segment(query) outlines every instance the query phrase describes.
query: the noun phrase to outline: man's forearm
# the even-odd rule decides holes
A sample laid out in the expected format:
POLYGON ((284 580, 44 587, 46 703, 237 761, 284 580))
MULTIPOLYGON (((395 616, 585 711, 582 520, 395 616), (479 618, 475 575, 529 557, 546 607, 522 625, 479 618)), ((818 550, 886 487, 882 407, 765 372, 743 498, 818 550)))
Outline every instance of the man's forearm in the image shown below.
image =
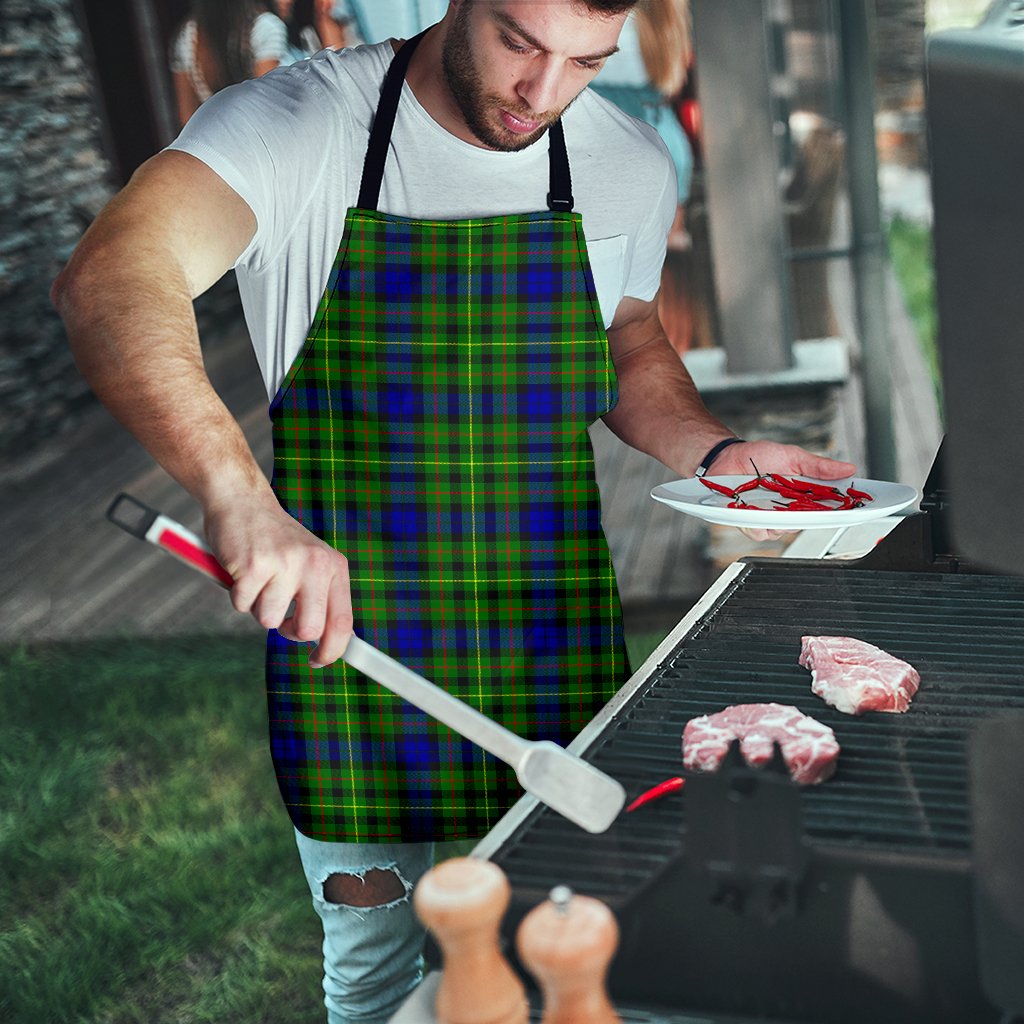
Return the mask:
POLYGON ((168 472, 202 503, 207 512, 232 493, 269 494, 269 487, 240 429, 212 387, 205 372, 192 302, 226 271, 252 236, 256 220, 245 203, 202 163, 182 153, 165 152, 145 163, 90 227, 51 290, 54 303, 63 317, 77 365, 98 397, 168 472))
MULTIPOLYGON (((615 362, 619 386, 619 402, 604 418, 610 428, 629 444, 655 457, 683 478, 693 476, 704 457, 721 441, 735 434, 710 413, 704 405, 691 378, 665 336, 657 317, 656 304, 624 299, 622 313, 609 330, 609 341, 615 362)), ((762 440, 729 446, 714 459, 713 471, 722 474, 749 474, 756 461, 760 469, 824 479, 837 479, 855 472, 855 465, 825 458, 795 446, 762 440)), ((769 531, 752 531, 752 539, 767 539, 769 531)))
POLYGON ((619 395, 617 406, 604 417, 606 424, 626 443, 653 456, 681 476, 692 476, 700 460, 715 443, 734 433, 707 410, 690 376, 677 355, 665 339, 655 337, 616 361, 619 395))
POLYGON ((243 493, 255 496, 270 490, 241 430, 212 387, 205 372, 191 298, 184 275, 142 251, 132 262, 96 251, 88 262, 70 268, 56 281, 52 297, 65 322, 77 366, 100 400, 176 480, 200 501, 207 510, 243 493))

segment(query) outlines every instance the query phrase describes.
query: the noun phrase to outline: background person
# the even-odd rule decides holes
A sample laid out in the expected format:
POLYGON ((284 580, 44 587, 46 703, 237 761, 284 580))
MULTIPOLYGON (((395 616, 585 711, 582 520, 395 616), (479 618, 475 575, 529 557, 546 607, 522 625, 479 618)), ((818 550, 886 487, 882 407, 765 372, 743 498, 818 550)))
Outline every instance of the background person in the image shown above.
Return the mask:
POLYGON ((339 8, 337 0, 276 0, 277 13, 287 26, 290 63, 310 57, 326 47, 339 49, 352 44, 351 34, 347 29, 350 19, 343 7, 339 8))
POLYGON ((643 120, 655 127, 667 147, 676 167, 679 203, 684 204, 689 196, 694 160, 692 149, 674 108, 684 86, 692 59, 692 38, 688 0, 641 0, 630 13, 623 27, 618 51, 609 58, 591 87, 630 114, 643 120))
POLYGON ((685 205, 690 196, 694 162, 693 148, 676 111, 693 59, 689 0, 643 0, 629 13, 620 37, 619 51, 611 56, 591 86, 626 112, 651 124, 658 132, 669 151, 676 169, 678 189, 678 208, 669 237, 667 258, 663 271, 659 313, 663 326, 676 351, 682 353, 690 347, 693 331, 690 296, 686 280, 686 253, 690 245, 685 224, 685 205))
POLYGON ((337 13, 346 15, 350 20, 350 34, 353 41, 350 45, 357 43, 375 43, 391 38, 409 38, 442 18, 448 5, 446 0, 335 0, 337 13))
POLYGON ((184 125, 200 105, 223 88, 267 73, 280 65, 289 63, 287 30, 284 23, 260 0, 194 0, 191 14, 179 31, 172 46, 171 67, 180 124, 184 125))

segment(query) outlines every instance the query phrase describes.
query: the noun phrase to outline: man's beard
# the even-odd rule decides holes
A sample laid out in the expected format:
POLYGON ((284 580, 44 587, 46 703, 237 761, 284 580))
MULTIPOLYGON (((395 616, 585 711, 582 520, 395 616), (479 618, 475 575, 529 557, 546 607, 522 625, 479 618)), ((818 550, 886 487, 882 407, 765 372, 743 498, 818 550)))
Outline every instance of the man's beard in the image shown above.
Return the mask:
POLYGON ((539 117, 532 111, 519 105, 511 105, 502 97, 484 92, 481 76, 473 58, 469 41, 468 22, 471 4, 465 0, 457 12, 444 43, 442 55, 442 65, 447 85, 472 133, 487 146, 495 150, 514 151, 523 149, 538 139, 556 119, 559 115, 544 114, 539 117), (535 131, 522 135, 494 123, 487 116, 499 106, 516 117, 526 121, 539 120, 543 122, 535 131))

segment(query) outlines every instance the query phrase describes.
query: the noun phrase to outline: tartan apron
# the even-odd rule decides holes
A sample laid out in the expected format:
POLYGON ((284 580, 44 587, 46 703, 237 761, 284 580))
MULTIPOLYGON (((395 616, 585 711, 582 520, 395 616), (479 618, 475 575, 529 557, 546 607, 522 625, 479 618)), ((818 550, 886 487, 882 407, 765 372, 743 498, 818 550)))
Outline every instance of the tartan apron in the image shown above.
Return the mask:
MULTIPOLYGON (((388 71, 371 133, 359 202, 348 210, 341 245, 305 344, 271 404, 274 451, 273 488, 287 512, 348 557, 357 634, 521 736, 568 744, 627 678, 619 601, 602 525, 588 425, 616 403, 616 380, 589 267, 580 214, 571 212, 568 163, 560 123, 550 130, 552 181, 548 211, 448 222, 390 216, 375 210, 405 69, 418 38, 403 45, 388 71)), ((271 629, 267 649, 267 683, 272 755, 282 796, 298 831, 319 840, 381 842, 467 839, 482 836, 522 793, 512 769, 341 662, 317 671, 307 665, 311 644, 290 642, 271 629)))

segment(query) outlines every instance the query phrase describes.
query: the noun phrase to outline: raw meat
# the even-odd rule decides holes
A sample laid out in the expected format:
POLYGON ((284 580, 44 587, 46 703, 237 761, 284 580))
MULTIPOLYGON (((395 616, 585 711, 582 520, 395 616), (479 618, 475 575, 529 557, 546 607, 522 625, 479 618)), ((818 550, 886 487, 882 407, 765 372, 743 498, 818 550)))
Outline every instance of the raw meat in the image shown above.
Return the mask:
POLYGON ((858 715, 866 711, 876 711, 898 713, 906 711, 919 686, 920 676, 912 666, 865 642, 849 637, 823 636, 803 636, 799 664, 812 672, 811 690, 842 713, 858 715))
POLYGON ((739 739, 741 752, 749 766, 759 767, 769 763, 773 753, 773 742, 778 741, 791 778, 799 784, 814 784, 822 782, 834 773, 840 749, 832 730, 791 706, 773 703, 733 705, 715 714, 701 716, 687 722, 683 734, 683 765, 690 770, 715 771, 734 739, 739 739))

